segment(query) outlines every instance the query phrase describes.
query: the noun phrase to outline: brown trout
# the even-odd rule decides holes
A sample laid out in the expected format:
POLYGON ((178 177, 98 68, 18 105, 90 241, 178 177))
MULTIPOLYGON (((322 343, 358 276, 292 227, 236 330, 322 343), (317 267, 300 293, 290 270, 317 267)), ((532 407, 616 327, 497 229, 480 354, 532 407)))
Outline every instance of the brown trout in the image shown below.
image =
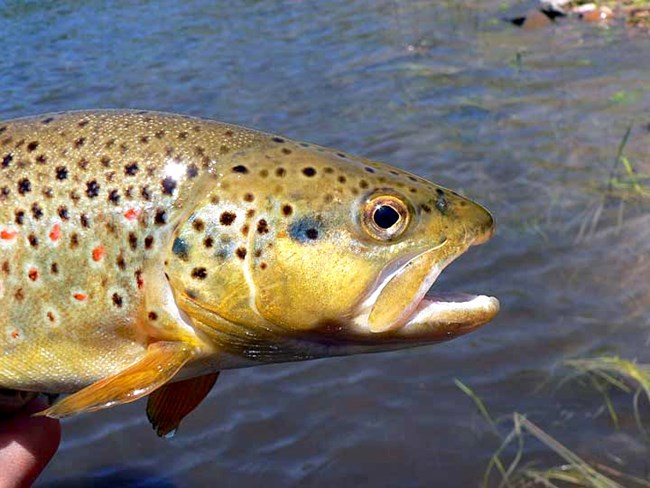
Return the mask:
POLYGON ((459 294, 427 294, 441 271, 472 245, 483 243, 493 234, 494 221, 486 209, 456 193, 393 167, 333 150, 219 122, 169 114, 140 111, 91 111, 42 115, 0 123, 0 382, 11 409, 30 398, 24 392, 71 393, 40 414, 58 418, 124 403, 149 395, 147 413, 159 436, 175 430, 182 418, 205 398, 221 370, 277 362, 395 349, 452 339, 491 320, 500 307, 494 297, 459 294))

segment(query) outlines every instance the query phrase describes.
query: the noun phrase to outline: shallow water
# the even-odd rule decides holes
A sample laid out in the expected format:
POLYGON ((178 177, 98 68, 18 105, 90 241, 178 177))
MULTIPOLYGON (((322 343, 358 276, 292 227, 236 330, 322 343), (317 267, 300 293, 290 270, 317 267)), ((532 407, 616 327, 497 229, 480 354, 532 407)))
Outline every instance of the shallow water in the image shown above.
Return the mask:
MULTIPOLYGON (((41 478, 42 484, 114 484, 287 486, 478 486, 489 457, 500 445, 469 399, 453 383, 455 376, 474 389, 496 418, 520 411, 582 456, 640 476, 650 471, 650 450, 634 427, 630 395, 613 394, 623 428, 614 430, 600 395, 575 383, 560 384, 562 360, 605 352, 649 362, 650 320, 650 201, 607 195, 607 182, 625 131, 633 126, 625 152, 640 174, 650 175, 650 38, 617 25, 607 27, 570 22, 527 33, 499 20, 503 16, 525 12, 534 2, 515 3, 503 12, 500 1, 426 2, 422 1, 228 2, 227 7, 203 0, 181 2, 0 2, 0 114, 5 118, 57 110, 105 107, 134 107, 188 113, 247 125, 386 161, 463 192, 488 206, 498 219, 498 234, 488 245, 473 249, 442 275, 439 288, 491 293, 501 298, 503 311, 490 326, 451 343, 398 352, 224 372, 210 398, 185 422, 174 440, 158 440, 146 422, 142 402, 66 421, 63 447, 41 478)), ((527 460, 558 462, 540 444, 527 443, 527 460)))

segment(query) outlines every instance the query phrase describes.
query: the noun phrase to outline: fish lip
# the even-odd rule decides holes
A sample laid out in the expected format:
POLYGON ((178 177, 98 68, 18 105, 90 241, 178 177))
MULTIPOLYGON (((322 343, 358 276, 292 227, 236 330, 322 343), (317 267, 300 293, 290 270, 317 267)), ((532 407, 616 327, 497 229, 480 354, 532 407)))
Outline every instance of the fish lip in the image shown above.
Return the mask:
POLYGON ((492 228, 477 235, 463 246, 433 266, 423 280, 419 290, 405 309, 406 313, 393 323, 388 326, 373 327, 369 322, 370 314, 389 282, 407 270, 409 265, 425 254, 442 248, 450 242, 446 241, 433 248, 389 264, 386 272, 382 273, 379 284, 362 303, 361 312, 353 319, 355 332, 378 337, 389 336, 393 339, 420 342, 433 342, 450 339, 472 331, 492 320, 501 308, 498 299, 492 296, 463 293, 443 292, 431 291, 442 271, 466 251, 471 246, 483 244, 493 236, 494 232, 492 228))

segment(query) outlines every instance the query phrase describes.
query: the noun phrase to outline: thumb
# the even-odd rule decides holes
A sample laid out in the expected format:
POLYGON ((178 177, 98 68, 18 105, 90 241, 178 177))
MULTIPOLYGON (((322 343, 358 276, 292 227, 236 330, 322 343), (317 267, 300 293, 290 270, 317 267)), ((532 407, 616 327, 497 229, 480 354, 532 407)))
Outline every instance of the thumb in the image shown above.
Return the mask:
POLYGON ((48 406, 40 399, 36 399, 14 415, 7 418, 0 418, 0 488, 30 486, 36 479, 55 453, 60 443, 61 434, 60 423, 56 420, 44 417, 32 417, 32 414, 44 409, 48 406))

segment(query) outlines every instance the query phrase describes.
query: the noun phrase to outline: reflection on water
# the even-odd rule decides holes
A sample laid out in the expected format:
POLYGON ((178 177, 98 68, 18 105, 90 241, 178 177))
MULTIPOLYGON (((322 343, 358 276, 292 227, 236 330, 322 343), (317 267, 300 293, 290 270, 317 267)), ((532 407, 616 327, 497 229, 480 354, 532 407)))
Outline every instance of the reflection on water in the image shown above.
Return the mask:
MULTIPOLYGON (((3 118, 56 110, 98 107, 136 107, 190 113, 248 125, 391 162, 478 199, 495 213, 500 229, 493 241, 462 258, 441 277, 440 288, 491 293, 501 298, 503 311, 489 327, 452 343, 406 351, 227 372, 209 398, 171 441, 157 439, 147 424, 141 403, 67 421, 62 449, 41 480, 46 485, 72 479, 99 482, 132 475, 182 486, 213 483, 317 486, 371 484, 377 486, 476 486, 497 443, 469 400, 453 385, 454 376, 471 386, 496 416, 521 411, 584 457, 638 473, 648 471, 648 445, 638 442, 628 396, 614 396, 624 428, 614 431, 597 394, 571 383, 559 388, 555 374, 563 359, 605 352, 648 361, 650 223, 648 200, 608 198, 605 193, 619 143, 630 124, 633 130, 624 151, 640 175, 649 175, 650 109, 648 66, 649 39, 621 28, 567 23, 527 34, 501 21, 500 2, 302 1, 218 3, 196 0, 188 2, 4 2, 0 7, 3 52, 0 61, 0 87, 3 118)), ((532 444, 529 455, 545 461, 549 454, 532 444)))

